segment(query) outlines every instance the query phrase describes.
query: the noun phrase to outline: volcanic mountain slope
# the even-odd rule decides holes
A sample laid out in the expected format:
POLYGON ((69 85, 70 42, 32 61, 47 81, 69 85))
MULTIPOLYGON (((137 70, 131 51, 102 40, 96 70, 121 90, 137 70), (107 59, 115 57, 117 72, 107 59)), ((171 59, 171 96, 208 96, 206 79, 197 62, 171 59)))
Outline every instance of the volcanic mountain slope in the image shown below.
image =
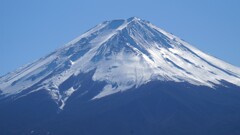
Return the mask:
POLYGON ((231 132, 232 135, 240 133, 240 82, 240 69, 204 53, 177 37, 155 26, 149 22, 135 17, 125 20, 116 20, 104 22, 96 26, 58 50, 36 61, 0 78, 0 110, 1 108, 0 117, 3 121, 0 125, 0 133, 11 134, 94 134, 151 134, 176 135, 187 134, 220 134, 224 135, 231 132))

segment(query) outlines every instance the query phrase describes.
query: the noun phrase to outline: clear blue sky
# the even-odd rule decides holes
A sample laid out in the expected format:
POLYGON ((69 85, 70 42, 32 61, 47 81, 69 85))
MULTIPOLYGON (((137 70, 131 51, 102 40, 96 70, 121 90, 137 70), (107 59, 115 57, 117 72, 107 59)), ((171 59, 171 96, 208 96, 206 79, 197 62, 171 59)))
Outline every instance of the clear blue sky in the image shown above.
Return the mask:
POLYGON ((102 21, 136 16, 149 21, 161 28, 178 36, 203 51, 232 64, 240 67, 240 0, 223 0, 219 1, 213 0, 129 0, 0 0, 0 76, 9 72, 23 65, 33 61, 53 51, 81 34, 102 21))

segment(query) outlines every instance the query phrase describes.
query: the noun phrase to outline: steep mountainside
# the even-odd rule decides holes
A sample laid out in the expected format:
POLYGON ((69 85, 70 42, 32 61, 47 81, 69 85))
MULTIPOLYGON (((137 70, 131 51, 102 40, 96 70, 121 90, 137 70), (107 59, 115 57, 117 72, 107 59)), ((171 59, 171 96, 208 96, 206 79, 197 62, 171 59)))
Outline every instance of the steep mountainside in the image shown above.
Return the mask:
POLYGON ((240 134, 240 89, 240 69, 207 54, 195 48, 179 38, 155 26, 149 22, 135 17, 124 20, 116 20, 103 22, 67 44, 63 47, 36 61, 0 78, 0 126, 0 134, 55 134, 53 135, 69 134, 73 135, 82 134, 90 135, 131 134, 144 135, 148 134, 155 135, 155 134, 170 135, 202 134, 217 135, 240 134))

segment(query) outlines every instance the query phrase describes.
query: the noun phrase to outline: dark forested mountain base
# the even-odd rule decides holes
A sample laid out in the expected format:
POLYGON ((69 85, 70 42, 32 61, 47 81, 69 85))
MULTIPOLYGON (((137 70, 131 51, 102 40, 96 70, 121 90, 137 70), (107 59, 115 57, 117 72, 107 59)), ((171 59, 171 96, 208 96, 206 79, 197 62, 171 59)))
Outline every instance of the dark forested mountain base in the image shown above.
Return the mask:
MULTIPOLYGON (((125 92, 118 93, 101 99, 91 100, 91 95, 86 94, 85 98, 79 98, 77 92, 68 100, 67 105, 63 110, 58 109, 58 106, 52 101, 50 96, 44 90, 33 93, 25 98, 21 98, 14 101, 0 101, 0 134, 3 135, 240 135, 240 94, 239 87, 226 83, 227 87, 220 87, 213 89, 206 87, 195 86, 188 83, 165 82, 153 81, 136 89, 132 89, 125 92)), ((84 82, 87 87, 84 88, 90 91, 96 91, 102 84, 84 82)))

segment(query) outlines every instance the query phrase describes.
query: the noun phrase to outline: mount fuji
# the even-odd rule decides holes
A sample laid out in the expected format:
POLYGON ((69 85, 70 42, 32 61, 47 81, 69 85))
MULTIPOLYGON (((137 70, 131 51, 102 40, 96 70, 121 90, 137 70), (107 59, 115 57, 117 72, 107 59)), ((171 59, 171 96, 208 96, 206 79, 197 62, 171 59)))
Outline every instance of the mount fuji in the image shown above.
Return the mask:
POLYGON ((0 134, 5 135, 83 135, 185 135, 191 134, 198 135, 240 135, 240 68, 236 67, 203 52, 177 37, 161 29, 147 21, 134 17, 125 20, 122 19, 103 22, 50 54, 30 64, 24 66, 15 71, 0 77, 0 134))

